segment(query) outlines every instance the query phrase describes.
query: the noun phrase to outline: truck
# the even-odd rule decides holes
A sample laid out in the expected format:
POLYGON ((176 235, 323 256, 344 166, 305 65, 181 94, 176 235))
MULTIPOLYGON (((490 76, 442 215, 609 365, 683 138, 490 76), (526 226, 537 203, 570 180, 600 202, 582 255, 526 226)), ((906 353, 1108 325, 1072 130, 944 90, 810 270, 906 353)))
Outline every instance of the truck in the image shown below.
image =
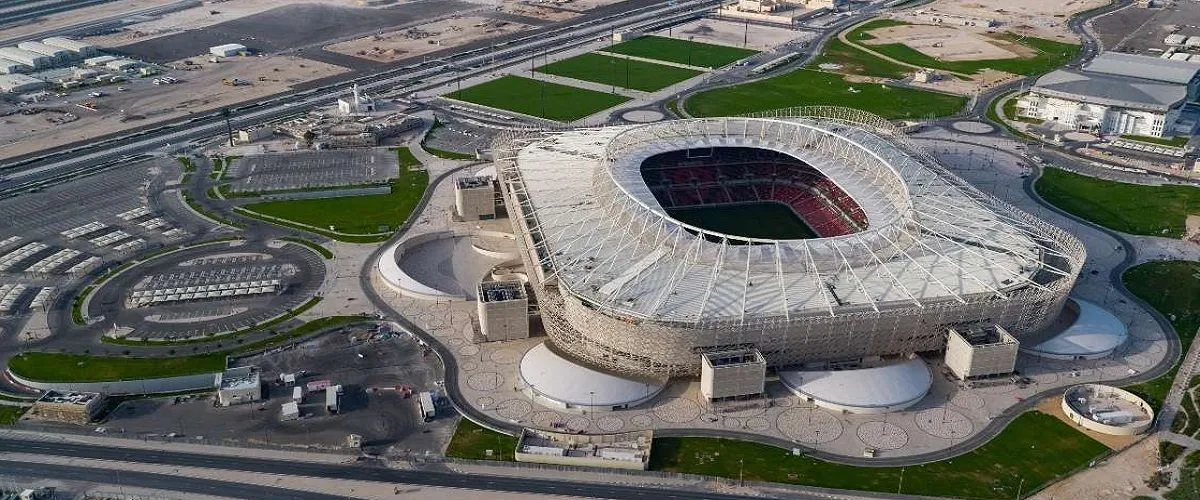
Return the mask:
POLYGON ((418 398, 418 406, 422 419, 426 422, 432 421, 436 414, 436 409, 434 405, 433 394, 428 391, 419 393, 418 398))
POLYGON ((341 385, 334 385, 326 388, 326 409, 331 414, 338 414, 340 407, 340 396, 342 392, 342 388, 341 385))
POLYGON ((302 401, 303 397, 303 388, 299 386, 294 386, 292 394, 292 401, 293 401, 298 403, 302 401))
POLYGON ((228 86, 238 86, 249 85, 249 82, 246 81, 239 78, 226 78, 222 80, 223 85, 228 86))

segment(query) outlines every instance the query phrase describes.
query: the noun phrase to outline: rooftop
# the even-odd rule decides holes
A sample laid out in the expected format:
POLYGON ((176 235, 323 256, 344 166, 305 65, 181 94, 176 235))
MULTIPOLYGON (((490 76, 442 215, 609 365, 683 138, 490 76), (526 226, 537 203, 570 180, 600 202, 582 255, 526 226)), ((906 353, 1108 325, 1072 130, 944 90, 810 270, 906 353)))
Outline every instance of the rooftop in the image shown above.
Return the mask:
POLYGON ((480 283, 479 300, 483 302, 495 302, 525 299, 525 292, 523 284, 518 281, 488 281, 480 283))
POLYGON ((219 381, 221 390, 237 390, 250 389, 260 385, 260 369, 256 366, 245 366, 230 369, 223 372, 219 381))
POLYGON ((703 355, 705 362, 714 367, 745 364, 765 364, 765 360, 757 350, 741 350, 735 351, 707 352, 703 355))
POLYGON ((1187 86, 1175 83, 1167 83, 1159 80, 1099 73, 1087 73, 1074 70, 1056 70, 1039 78, 1032 89, 1044 94, 1071 99, 1080 99, 1087 103, 1118 106, 1159 111, 1164 111, 1183 102, 1187 96, 1187 86))
POLYGON ((456 184, 458 188, 463 189, 486 187, 490 187, 492 183, 492 178, 489 176, 474 176, 472 177, 460 177, 456 179, 456 184))
POLYGON ((48 391, 37 401, 42 402, 60 404, 85 405, 102 396, 98 393, 84 392, 64 392, 48 391))
POLYGON ((1114 52, 1103 52, 1082 68, 1087 73, 1131 77, 1175 84, 1187 84, 1195 77, 1200 68, 1199 63, 1160 58, 1155 56, 1147 56, 1114 52))

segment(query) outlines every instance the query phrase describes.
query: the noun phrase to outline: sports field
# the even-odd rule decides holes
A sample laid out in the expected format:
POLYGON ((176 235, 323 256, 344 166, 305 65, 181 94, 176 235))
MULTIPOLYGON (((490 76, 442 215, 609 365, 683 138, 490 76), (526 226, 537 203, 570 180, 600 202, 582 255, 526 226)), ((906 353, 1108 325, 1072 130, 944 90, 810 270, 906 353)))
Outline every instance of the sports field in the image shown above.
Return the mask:
POLYGON ((1108 449, 1057 418, 1043 413, 1031 412, 1017 417, 998 436, 974 451, 946 460, 908 467, 856 467, 832 463, 804 456, 794 456, 789 450, 743 441, 708 438, 654 438, 650 469, 724 477, 798 484, 819 487, 958 498, 986 499, 1011 499, 1037 489, 1040 485, 1085 466, 1108 449))
POLYGON ((887 119, 920 118, 951 115, 960 111, 966 102, 965 97, 895 86, 847 82, 842 75, 804 69, 800 69, 782 75, 754 82, 711 90, 694 95, 685 101, 686 110, 697 117, 727 116, 799 106, 822 105, 851 107, 877 114, 887 119))
POLYGON ((532 116, 567 122, 586 117, 629 100, 624 96, 574 87, 512 75, 508 75, 503 77, 447 94, 447 97, 464 101, 532 116))
POLYGON ((1130 184, 1094 178, 1055 168, 1046 168, 1035 186, 1037 193, 1046 200, 1059 208, 1089 221, 1114 230, 1134 234, 1179 238, 1184 235, 1186 216, 1200 214, 1200 188, 1188 186, 1170 185, 1157 186, 1130 184))
MULTIPOLYGON (((1128 290, 1152 306, 1170 321, 1180 339, 1182 352, 1187 352, 1200 326, 1200 263, 1184 261, 1155 261, 1138 265, 1126 270, 1122 278, 1128 290)), ((1125 388, 1143 398, 1155 408, 1159 407, 1170 389, 1178 368, 1178 363, 1169 372, 1153 380, 1125 388)))
POLYGON ((685 208, 675 208, 667 210, 669 216, 690 225, 722 233, 754 238, 775 239, 806 239, 816 237, 816 233, 807 225, 789 208, 777 203, 762 202, 734 205, 708 206, 685 208))
POLYGON ((700 71, 592 53, 588 53, 562 60, 537 68, 541 72, 580 80, 642 91, 656 91, 701 74, 700 71))
POLYGON ((724 66, 757 53, 757 51, 741 48, 710 44, 658 36, 648 35, 614 45, 601 50, 611 53, 627 55, 700 67, 715 68, 724 66))

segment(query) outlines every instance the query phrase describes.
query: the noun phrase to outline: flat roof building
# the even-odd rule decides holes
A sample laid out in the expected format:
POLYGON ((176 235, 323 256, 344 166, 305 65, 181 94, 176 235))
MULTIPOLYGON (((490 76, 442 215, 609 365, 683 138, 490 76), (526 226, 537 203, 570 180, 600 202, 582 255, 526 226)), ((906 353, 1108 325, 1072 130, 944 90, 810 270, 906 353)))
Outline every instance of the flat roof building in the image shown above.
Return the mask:
POLYGON ((209 52, 213 55, 221 57, 229 57, 248 51, 247 47, 241 44, 232 43, 226 44, 210 47, 209 52))
POLYGON ((84 42, 63 37, 52 37, 41 40, 43 43, 49 46, 56 47, 70 51, 81 57, 85 58, 98 56, 100 52, 97 46, 84 42))
POLYGON ((549 432, 525 428, 519 438, 514 458, 520 462, 641 470, 647 470, 653 440, 653 432, 649 430, 617 434, 601 435, 583 435, 549 432))
POLYGON ((0 58, 0 74, 4 74, 25 73, 31 71, 33 68, 26 64, 8 59, 0 58))
POLYGON ((54 63, 54 59, 50 57, 34 52, 14 47, 0 47, 0 58, 12 60, 29 66, 36 70, 51 67, 54 63))
POLYGON ((257 366, 246 366, 228 369, 217 375, 216 384, 218 388, 218 402, 223 406, 227 406, 258 401, 261 399, 261 388, 260 371, 257 366))
POLYGON ((18 93, 41 89, 48 85, 45 81, 22 74, 5 74, 0 76, 0 92, 18 93))
POLYGON ((502 341, 529 338, 528 299, 522 281, 486 281, 479 284, 477 306, 481 332, 488 341, 502 341))
POLYGON ((970 328, 950 328, 947 333, 947 347, 945 357, 945 364, 957 378, 965 380, 972 378, 1011 374, 1015 369, 1016 362, 1020 349, 1020 342, 999 325, 984 325, 970 328))
POLYGON ((104 397, 101 393, 83 392, 64 392, 48 391, 34 403, 27 415, 43 420, 54 421, 82 425, 88 423, 95 418, 103 406, 104 397))
POLYGON ((702 358, 701 383, 701 393, 708 401, 762 395, 765 385, 766 361, 757 349, 703 353, 702 358))
POLYGON ((496 194, 492 177, 484 176, 476 176, 472 177, 463 177, 456 179, 455 190, 455 206, 458 217, 465 221, 494 219, 496 215, 496 194))
POLYGON ((48 45, 41 42, 33 41, 20 42, 17 46, 18 48, 53 58, 55 66, 65 66, 70 64, 70 62, 79 56, 75 53, 61 48, 48 45))

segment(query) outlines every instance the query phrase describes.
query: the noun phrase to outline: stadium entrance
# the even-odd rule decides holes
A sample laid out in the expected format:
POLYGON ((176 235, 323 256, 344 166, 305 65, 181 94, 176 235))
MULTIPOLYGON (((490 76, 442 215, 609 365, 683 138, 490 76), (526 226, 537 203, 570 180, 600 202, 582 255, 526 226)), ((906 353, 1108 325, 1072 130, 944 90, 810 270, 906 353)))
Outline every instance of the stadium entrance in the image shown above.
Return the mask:
POLYGON ((840 236, 862 231, 868 225, 865 214, 855 201, 833 182, 807 163, 789 155, 765 149, 737 147, 718 147, 675 151, 650 156, 641 165, 641 176, 669 217, 689 225, 713 232, 742 237, 765 239, 803 239, 840 236))

